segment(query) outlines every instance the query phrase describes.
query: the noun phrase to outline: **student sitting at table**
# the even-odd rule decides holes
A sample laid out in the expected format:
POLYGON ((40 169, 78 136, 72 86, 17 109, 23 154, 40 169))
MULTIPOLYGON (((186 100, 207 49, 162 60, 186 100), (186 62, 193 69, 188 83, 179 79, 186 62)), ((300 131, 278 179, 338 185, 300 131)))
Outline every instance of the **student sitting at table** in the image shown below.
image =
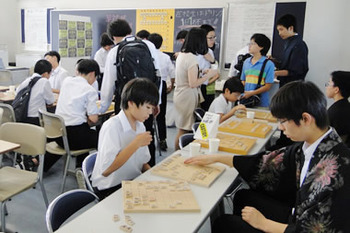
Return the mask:
POLYGON ((240 79, 234 77, 227 80, 226 80, 224 85, 223 88, 223 93, 222 93, 217 97, 215 99, 211 104, 208 111, 214 113, 219 114, 220 116, 220 123, 224 121, 234 115, 237 110, 241 110, 245 111, 246 107, 243 105, 238 105, 234 107, 231 106, 238 100, 240 96, 244 91, 244 87, 240 80, 240 79))
MULTIPOLYGON (((63 83, 60 92, 55 113, 64 119, 67 131, 68 142, 70 149, 75 150, 91 148, 97 148, 98 136, 97 131, 90 128, 90 125, 97 123, 99 110, 96 103, 98 99, 98 93, 92 86, 99 74, 99 66, 97 62, 91 59, 84 59, 77 64, 77 77, 67 77, 63 83)), ((63 148, 63 141, 61 137, 55 141, 63 148)))
POLYGON ((48 51, 44 56, 44 58, 50 62, 52 66, 52 70, 49 81, 53 92, 57 94, 59 94, 62 84, 65 79, 65 78, 69 76, 68 71, 61 67, 60 62, 60 58, 61 60, 60 54, 56 51, 48 51))
POLYGON ((270 107, 272 115, 279 119, 279 127, 287 137, 298 143, 270 152, 264 152, 250 156, 218 155, 207 155, 190 158, 184 163, 205 165, 217 162, 221 162, 236 168, 241 176, 249 185, 250 189, 239 190, 234 196, 234 215, 222 215, 214 222, 213 231, 222 233, 229 232, 245 233, 258 232, 349 232, 350 226, 350 213, 348 209, 350 205, 350 165, 349 161, 350 151, 346 146, 333 128, 329 127, 327 116, 327 103, 325 97, 315 84, 308 82, 295 81, 285 85, 273 96, 270 107))
POLYGON ((134 179, 143 172, 150 168, 148 161, 151 159, 149 150, 147 146, 151 143, 152 137, 149 131, 146 132, 143 123, 153 113, 153 108, 157 106, 159 98, 159 93, 157 87, 149 79, 143 78, 135 78, 127 83, 124 88, 121 97, 121 106, 122 110, 115 116, 106 121, 102 126, 99 139, 99 149, 91 179, 97 195, 102 199, 109 195, 121 187, 121 181, 134 179))

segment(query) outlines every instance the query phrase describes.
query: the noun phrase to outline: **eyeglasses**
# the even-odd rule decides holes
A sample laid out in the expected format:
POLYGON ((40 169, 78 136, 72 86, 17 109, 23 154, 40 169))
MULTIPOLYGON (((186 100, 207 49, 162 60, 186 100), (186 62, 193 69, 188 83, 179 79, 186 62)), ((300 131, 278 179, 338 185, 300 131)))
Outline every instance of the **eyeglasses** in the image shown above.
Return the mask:
POLYGON ((249 42, 251 43, 247 43, 247 46, 251 46, 256 45, 258 44, 254 42, 249 42))
POLYGON ((326 82, 325 85, 325 87, 331 86, 335 86, 331 84, 332 83, 326 82))
POLYGON ((215 40, 216 38, 216 36, 211 36, 213 37, 207 37, 208 40, 215 40))
POLYGON ((276 121, 280 124, 282 124, 288 121, 288 119, 279 119, 276 121))

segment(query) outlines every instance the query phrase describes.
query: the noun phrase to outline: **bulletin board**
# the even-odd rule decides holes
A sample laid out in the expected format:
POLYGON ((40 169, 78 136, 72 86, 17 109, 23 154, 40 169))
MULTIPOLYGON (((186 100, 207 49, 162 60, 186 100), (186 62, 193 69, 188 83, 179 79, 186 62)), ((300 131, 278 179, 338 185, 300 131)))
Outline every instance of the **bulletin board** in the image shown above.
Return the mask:
POLYGON ((99 43, 100 35, 107 30, 108 23, 119 18, 127 20, 132 28, 132 34, 136 34, 139 30, 146 29, 152 33, 156 32, 162 35, 163 39, 163 47, 160 49, 165 52, 176 52, 180 50, 181 45, 177 43, 176 38, 177 33, 181 30, 189 30, 193 27, 198 27, 203 24, 210 24, 215 28, 217 40, 214 52, 216 60, 220 60, 221 50, 221 44, 223 21, 223 8, 180 8, 178 9, 121 9, 99 10, 52 10, 51 15, 52 49, 63 52, 66 57, 93 56, 100 46, 99 43), (88 27, 91 28, 91 33, 86 31, 76 32, 75 38, 73 32, 66 34, 59 26, 65 23, 61 21, 67 21, 71 26, 70 30, 74 30, 74 24, 78 25, 81 22, 87 23, 88 27), (86 38, 91 35, 91 38, 86 38))

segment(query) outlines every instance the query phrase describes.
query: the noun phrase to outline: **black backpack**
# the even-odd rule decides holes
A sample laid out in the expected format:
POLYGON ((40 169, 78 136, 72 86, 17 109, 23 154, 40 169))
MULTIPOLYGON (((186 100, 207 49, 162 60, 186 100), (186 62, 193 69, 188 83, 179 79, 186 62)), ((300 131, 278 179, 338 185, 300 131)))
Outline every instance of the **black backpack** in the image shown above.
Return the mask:
POLYGON ((240 77, 241 75, 242 70, 243 68, 243 64, 246 59, 252 56, 252 55, 248 53, 246 54, 242 54, 238 55, 237 60, 237 64, 235 65, 234 66, 235 69, 239 71, 237 77, 240 77))
POLYGON ((140 77, 147 78, 156 84, 158 88, 160 84, 160 77, 157 76, 155 67, 153 62, 154 60, 152 57, 148 47, 142 40, 136 38, 133 40, 124 40, 118 44, 118 49, 116 59, 117 79, 115 82, 115 113, 119 112, 120 108, 120 101, 121 95, 123 88, 127 82, 135 78, 140 77))
POLYGON ((29 82, 28 86, 25 87, 19 91, 15 97, 15 98, 12 103, 12 107, 13 107, 17 123, 18 122, 24 122, 28 115, 28 111, 29 101, 31 93, 32 88, 35 84, 41 77, 42 76, 36 76, 29 82))

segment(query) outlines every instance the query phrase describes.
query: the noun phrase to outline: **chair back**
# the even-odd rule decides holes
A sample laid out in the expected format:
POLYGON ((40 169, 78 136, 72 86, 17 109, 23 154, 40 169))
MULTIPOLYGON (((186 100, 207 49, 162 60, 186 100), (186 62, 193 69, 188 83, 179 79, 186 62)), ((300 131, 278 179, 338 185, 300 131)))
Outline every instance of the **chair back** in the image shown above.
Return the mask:
POLYGON ((97 152, 92 154, 91 154, 85 158, 82 164, 82 169, 84 176, 85 182, 88 189, 89 190, 93 192, 94 192, 91 181, 90 179, 92 174, 93 170, 96 160, 97 152))
POLYGON ((196 118, 196 122, 201 121, 202 121, 203 118, 205 114, 205 110, 204 110, 201 108, 196 108, 194 111, 195 116, 196 118))
POLYGON ((22 154, 34 156, 37 155, 44 155, 46 150, 46 138, 45 131, 42 127, 35 125, 26 123, 12 122, 8 122, 0 125, 0 139, 19 144, 21 145, 19 149, 14 150, 14 151, 22 154))
POLYGON ((47 137, 50 138, 66 137, 67 135, 64 119, 60 116, 40 109, 39 112, 40 123, 42 127, 44 127, 47 137))
POLYGON ((195 135, 196 131, 197 130, 200 123, 201 122, 195 122, 192 126, 192 130, 195 135))
POLYGON ((98 203, 99 199, 95 194, 88 190, 76 189, 74 190, 68 191, 60 195, 53 200, 50 204, 46 212, 46 224, 47 228, 50 233, 55 231, 60 228, 61 225, 71 216, 84 207, 93 202, 98 203))
POLYGON ((194 140, 194 134, 192 133, 188 133, 181 135, 179 139, 179 145, 180 149, 184 149, 183 148, 194 140))
POLYGON ((13 81, 12 74, 10 71, 6 70, 0 70, 0 85, 5 86, 13 85, 13 81))
POLYGON ((4 111, 1 107, 0 110, 0 125, 1 125, 4 111))
POLYGON ((8 104, 2 103, 0 103, 0 109, 3 109, 3 114, 1 119, 1 123, 0 124, 7 122, 14 122, 16 121, 15 116, 15 114, 12 106, 8 104))

